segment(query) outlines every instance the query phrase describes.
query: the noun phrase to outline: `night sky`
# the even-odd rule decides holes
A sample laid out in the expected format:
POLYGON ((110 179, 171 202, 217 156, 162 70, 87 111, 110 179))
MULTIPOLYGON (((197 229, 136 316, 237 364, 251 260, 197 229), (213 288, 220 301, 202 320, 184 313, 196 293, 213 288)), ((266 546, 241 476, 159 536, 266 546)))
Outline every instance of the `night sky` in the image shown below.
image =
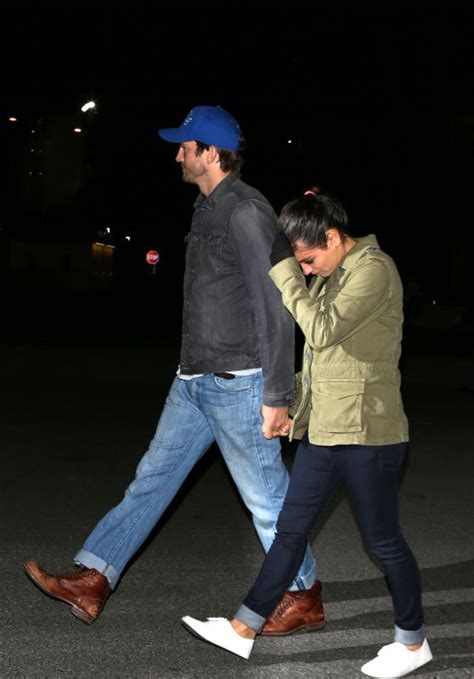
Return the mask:
MULTIPOLYGON (((375 232, 384 248, 395 256, 403 272, 417 271, 428 286, 439 287, 439 263, 453 228, 467 244, 472 243, 470 207, 474 137, 473 39, 474 11, 465 9, 403 8, 382 10, 250 9, 230 8, 225 12, 214 8, 153 11, 81 8, 65 10, 5 10, 1 26, 3 122, 8 115, 30 116, 79 111, 80 105, 92 97, 97 103, 97 112, 89 123, 88 159, 90 176, 75 204, 86 221, 124 225, 148 243, 159 232, 162 247, 181 250, 176 259, 182 260, 182 236, 187 232, 196 187, 183 186, 174 158, 175 148, 159 139, 156 128, 178 125, 193 105, 220 104, 238 118, 247 142, 243 178, 261 188, 277 209, 315 182, 339 196, 351 217, 354 235, 375 232)), ((16 208, 4 193, 4 222, 13 219, 16 208)), ((2 121, 2 132, 10 132, 2 121)))

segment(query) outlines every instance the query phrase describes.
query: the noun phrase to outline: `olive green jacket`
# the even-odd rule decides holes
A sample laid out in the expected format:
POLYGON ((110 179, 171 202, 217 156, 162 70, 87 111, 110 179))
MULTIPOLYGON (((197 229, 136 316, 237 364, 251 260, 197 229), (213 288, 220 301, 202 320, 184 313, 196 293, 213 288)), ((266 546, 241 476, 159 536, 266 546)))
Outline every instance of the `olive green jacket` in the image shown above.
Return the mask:
POLYGON ((374 235, 356 239, 356 245, 347 253, 337 269, 329 278, 314 277, 309 286, 295 258, 286 258, 271 269, 269 275, 282 293, 283 302, 303 331, 305 342, 302 369, 297 376, 297 401, 291 412, 293 419, 290 437, 300 439, 308 429, 309 442, 321 445, 355 444, 382 445, 408 441, 408 426, 400 392, 400 376, 398 365, 401 349, 403 314, 403 294, 401 281, 393 260, 381 250, 374 235))

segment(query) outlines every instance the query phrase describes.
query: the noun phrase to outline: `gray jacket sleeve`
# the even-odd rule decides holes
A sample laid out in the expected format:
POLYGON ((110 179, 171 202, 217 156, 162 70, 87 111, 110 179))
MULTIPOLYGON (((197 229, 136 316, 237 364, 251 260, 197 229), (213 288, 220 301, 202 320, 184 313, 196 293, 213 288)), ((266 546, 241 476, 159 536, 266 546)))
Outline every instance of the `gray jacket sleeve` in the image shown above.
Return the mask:
POLYGON ((270 406, 289 406, 294 402, 295 325, 290 313, 283 306, 281 295, 271 280, 268 273, 271 267, 269 255, 275 235, 275 228, 276 215, 270 206, 262 201, 252 199, 242 202, 234 209, 230 221, 230 235, 235 247, 245 287, 247 291, 256 326, 259 345, 259 352, 264 379, 263 404, 270 406))

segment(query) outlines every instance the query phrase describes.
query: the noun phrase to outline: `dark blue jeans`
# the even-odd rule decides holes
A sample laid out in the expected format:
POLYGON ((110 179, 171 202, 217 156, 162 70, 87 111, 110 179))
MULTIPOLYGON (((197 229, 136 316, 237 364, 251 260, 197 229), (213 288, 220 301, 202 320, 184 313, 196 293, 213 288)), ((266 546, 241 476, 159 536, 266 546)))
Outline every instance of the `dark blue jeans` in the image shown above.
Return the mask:
POLYGON ((277 524, 277 535, 264 561, 258 577, 235 617, 259 632, 266 619, 270 615, 291 582, 303 557, 311 530, 321 513, 329 497, 340 483, 344 483, 353 501, 363 538, 372 556, 381 562, 393 602, 395 621, 395 640, 408 644, 421 642, 424 637, 420 577, 417 563, 400 530, 398 514, 398 488, 400 467, 404 457, 406 444, 398 444, 378 446, 342 445, 328 447, 311 444, 305 435, 298 448, 292 468, 289 487, 277 524))

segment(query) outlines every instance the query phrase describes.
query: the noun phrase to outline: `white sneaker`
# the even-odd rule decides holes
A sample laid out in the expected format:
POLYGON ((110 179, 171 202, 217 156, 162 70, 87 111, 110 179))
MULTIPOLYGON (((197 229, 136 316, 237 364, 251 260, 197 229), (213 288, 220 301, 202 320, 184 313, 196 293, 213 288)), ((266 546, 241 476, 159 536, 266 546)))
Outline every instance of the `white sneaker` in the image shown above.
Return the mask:
POLYGON ((221 647, 246 659, 250 656, 254 643, 254 639, 248 639, 241 636, 235 631, 228 620, 224 618, 209 618, 204 622, 195 619, 189 616, 184 616, 181 621, 187 629, 198 637, 204 640, 221 647))
POLYGON ((367 663, 361 667, 361 671, 367 675, 373 677, 389 679, 404 676, 432 660, 432 654, 426 637, 421 647, 415 651, 408 650, 404 644, 397 642, 382 647, 378 653, 377 657, 367 663))

